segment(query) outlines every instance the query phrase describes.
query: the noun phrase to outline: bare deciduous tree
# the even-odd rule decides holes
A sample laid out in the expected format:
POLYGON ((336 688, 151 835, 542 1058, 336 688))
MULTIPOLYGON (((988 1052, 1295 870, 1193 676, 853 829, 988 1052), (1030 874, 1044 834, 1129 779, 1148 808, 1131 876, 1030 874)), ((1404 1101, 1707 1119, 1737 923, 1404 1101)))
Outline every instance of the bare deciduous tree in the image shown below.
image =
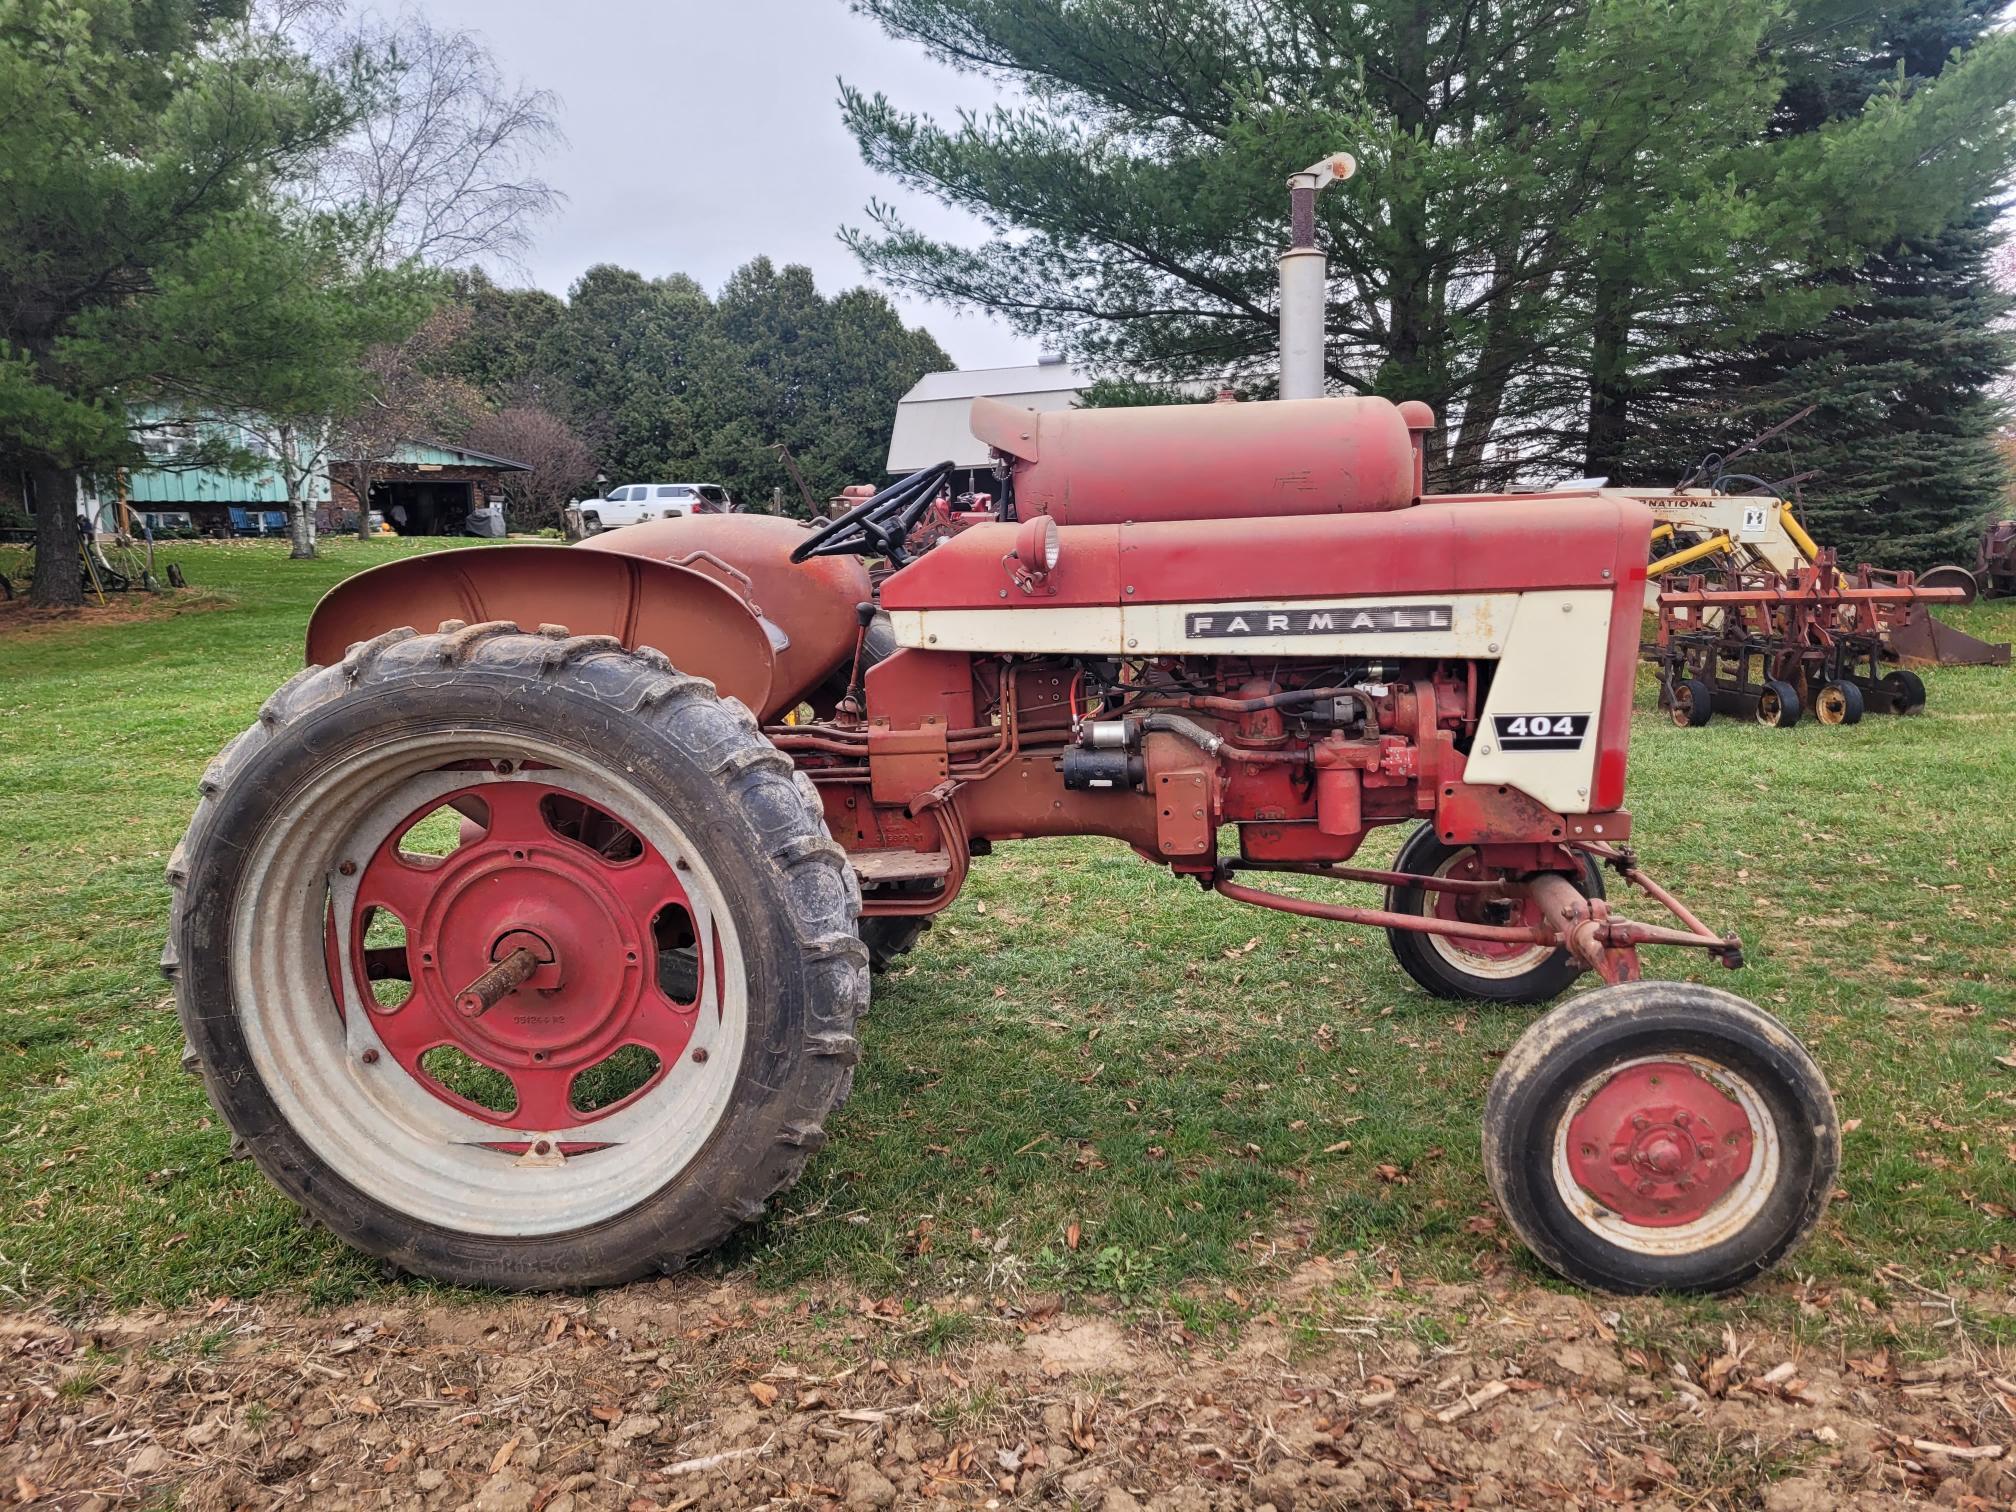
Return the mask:
MULTIPOLYGON (((533 225, 557 209, 565 197, 535 174, 539 158, 562 141, 556 95, 507 80, 484 39, 473 31, 438 27, 416 13, 388 21, 369 16, 323 47, 348 88, 365 99, 359 124, 319 165, 305 195, 316 203, 365 212, 370 222, 364 259, 379 264, 409 259, 441 267, 467 266, 489 257, 514 265, 531 244, 533 225)), ((278 4, 313 7, 314 0, 275 0, 278 4)))
POLYGON ((482 418, 465 436, 468 446, 527 465, 532 471, 505 475, 502 486, 517 529, 535 529, 559 525, 561 510, 596 476, 596 462, 587 444, 556 416, 536 406, 515 406, 482 418))
POLYGON ((362 363, 364 397, 353 412, 337 421, 333 468, 342 465, 357 496, 359 539, 370 538, 370 496, 378 471, 405 442, 437 435, 466 433, 485 409, 481 397, 470 386, 434 371, 435 360, 466 331, 469 319, 467 308, 452 305, 439 308, 408 340, 372 347, 362 363))

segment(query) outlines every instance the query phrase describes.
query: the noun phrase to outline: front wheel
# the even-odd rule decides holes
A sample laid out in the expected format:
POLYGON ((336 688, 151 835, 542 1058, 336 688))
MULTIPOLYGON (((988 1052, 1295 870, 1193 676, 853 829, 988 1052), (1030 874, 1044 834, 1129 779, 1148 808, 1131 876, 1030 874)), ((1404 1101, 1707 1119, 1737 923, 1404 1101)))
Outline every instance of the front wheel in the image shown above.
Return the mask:
POLYGON ((197 812, 169 867, 176 898, 166 953, 191 1056, 219 1112, 272 1182, 343 1239, 406 1270, 458 1284, 530 1289, 611 1284, 678 1266, 754 1218, 825 1140, 823 1121, 849 1091, 868 979, 853 872, 825 829, 816 795, 742 709, 652 651, 626 651, 612 639, 450 623, 434 636, 392 631, 292 680, 207 771, 197 812))
POLYGON ((1675 679, 1670 686, 1668 698, 1669 716, 1674 724, 1681 728, 1698 728, 1706 725, 1713 716, 1713 690, 1707 682, 1698 678, 1675 679))
POLYGON ((1693 983, 1643 982, 1598 989, 1557 1008, 1530 1027, 1501 1064, 1487 1096, 1483 1148, 1487 1177, 1504 1216, 1538 1259, 1575 1283, 1618 1293, 1727 1290, 1763 1272, 1812 1234, 1827 1206, 1839 1162, 1839 1125, 1829 1087, 1804 1047, 1773 1017, 1733 994, 1693 983))
MULTIPOLYGON (((1535 943, 1481 941, 1389 928, 1387 940, 1396 960, 1411 978, 1433 996, 1449 1000, 1535 1005, 1552 1001, 1576 981, 1584 969, 1567 949, 1535 943)), ((1417 886, 1395 886, 1388 890, 1387 908, 1392 912, 1495 925, 1532 925, 1543 921, 1538 906, 1529 900, 1483 900, 1417 886)), ((1438 838, 1431 824, 1418 827, 1399 852, 1394 871, 1464 882, 1489 881, 1475 847, 1451 845, 1438 838)), ((1576 886, 1586 898, 1602 898, 1605 892, 1599 866, 1585 854, 1576 886)))

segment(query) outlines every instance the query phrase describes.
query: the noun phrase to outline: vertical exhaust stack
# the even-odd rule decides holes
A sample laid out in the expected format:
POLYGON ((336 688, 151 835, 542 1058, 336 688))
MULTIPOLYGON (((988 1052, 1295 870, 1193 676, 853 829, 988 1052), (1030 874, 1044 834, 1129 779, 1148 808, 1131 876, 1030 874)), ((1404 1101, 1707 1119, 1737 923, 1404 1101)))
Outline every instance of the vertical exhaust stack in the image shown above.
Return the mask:
POLYGON ((1317 398, 1325 394, 1325 350, 1327 306, 1327 258, 1317 244, 1316 196, 1327 185, 1352 177, 1357 166, 1351 154, 1339 152, 1290 177, 1291 244, 1279 259, 1281 368, 1279 396, 1283 400, 1317 398))

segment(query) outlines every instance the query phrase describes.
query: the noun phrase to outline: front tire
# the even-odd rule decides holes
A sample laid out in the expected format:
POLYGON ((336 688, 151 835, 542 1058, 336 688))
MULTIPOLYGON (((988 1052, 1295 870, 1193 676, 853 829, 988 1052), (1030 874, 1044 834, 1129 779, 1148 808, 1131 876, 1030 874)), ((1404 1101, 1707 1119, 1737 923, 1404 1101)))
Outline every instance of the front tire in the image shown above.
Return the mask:
POLYGON ((168 869, 176 898, 165 957, 194 1062, 225 1121, 280 1190, 350 1243, 403 1269, 450 1283, 526 1290, 611 1284, 679 1266, 755 1218, 825 1141, 823 1122, 849 1091, 868 979, 853 872, 824 829, 816 796, 743 708, 650 650, 626 651, 614 639, 450 623, 434 636, 394 630, 290 681, 205 773, 200 806, 168 869), (470 991, 523 951, 535 974, 472 1016, 470 991))
MULTIPOLYGON (((1578 979, 1584 969, 1567 949, 1461 941, 1452 937, 1389 928, 1388 943, 1397 962, 1429 995, 1446 1000, 1535 1005, 1554 1001, 1578 979)), ((1538 907, 1528 903, 1480 904, 1415 885, 1388 888, 1388 911, 1488 923, 1524 924, 1541 922, 1538 907)), ((1414 832, 1398 854, 1393 869, 1415 875, 1463 880, 1484 880, 1474 847, 1443 843, 1430 824, 1422 824, 1414 832)), ((1585 854, 1577 887, 1586 898, 1605 896, 1600 866, 1585 854)))
POLYGON ((1694 983, 1642 982, 1599 989, 1560 1006, 1530 1027, 1501 1064, 1487 1096, 1483 1148, 1487 1176, 1502 1213, 1541 1263, 1577 1284, 1620 1293, 1729 1290, 1760 1274, 1810 1236, 1825 1211, 1839 1163, 1840 1128, 1828 1084, 1804 1048, 1775 1018, 1732 994, 1694 983))

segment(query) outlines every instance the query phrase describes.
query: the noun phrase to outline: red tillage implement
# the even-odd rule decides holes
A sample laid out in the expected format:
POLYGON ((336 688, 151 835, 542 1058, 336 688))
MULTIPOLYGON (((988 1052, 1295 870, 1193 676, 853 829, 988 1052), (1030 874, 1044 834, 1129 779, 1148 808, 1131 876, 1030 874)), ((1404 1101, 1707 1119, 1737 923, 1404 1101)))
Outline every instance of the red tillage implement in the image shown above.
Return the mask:
POLYGON ((1864 565, 1851 575, 1840 571, 1831 552, 1821 551, 1814 562, 1785 573, 1761 570, 1690 576, 1677 585, 1669 579, 1658 597, 1656 638, 1646 654, 1661 667, 1665 703, 1679 725, 1701 725, 1716 711, 1754 718, 1765 726, 1790 727, 1808 710, 1825 725, 1856 724, 1865 712, 1916 713, 1925 703, 1925 685, 1913 671, 1888 665, 1898 659, 1937 662, 1942 638, 1981 650, 1979 659, 2006 665, 2008 648, 1985 646, 1940 624, 1929 612, 1934 605, 1964 602, 1967 595, 1958 587, 1924 587, 1908 572, 1883 572, 1864 565))

